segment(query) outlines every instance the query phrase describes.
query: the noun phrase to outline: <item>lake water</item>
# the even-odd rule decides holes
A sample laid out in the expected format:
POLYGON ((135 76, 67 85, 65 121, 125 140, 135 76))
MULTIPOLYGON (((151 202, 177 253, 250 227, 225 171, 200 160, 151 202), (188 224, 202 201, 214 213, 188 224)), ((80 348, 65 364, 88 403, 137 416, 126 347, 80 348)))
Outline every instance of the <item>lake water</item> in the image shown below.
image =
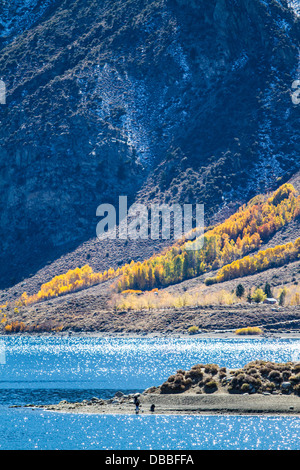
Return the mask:
POLYGON ((188 369, 196 363, 213 363, 230 368, 241 367, 251 360, 260 359, 284 362, 291 360, 300 362, 300 339, 243 338, 225 339, 203 339, 199 337, 177 338, 118 338, 34 336, 0 336, 0 449, 154 449, 184 450, 201 449, 300 449, 300 417, 252 416, 165 416, 161 415, 143 416, 64 414, 26 408, 8 408, 13 405, 57 403, 62 400, 77 401, 94 397, 110 398, 119 390, 126 393, 143 390, 151 385, 159 385, 179 368, 188 369))

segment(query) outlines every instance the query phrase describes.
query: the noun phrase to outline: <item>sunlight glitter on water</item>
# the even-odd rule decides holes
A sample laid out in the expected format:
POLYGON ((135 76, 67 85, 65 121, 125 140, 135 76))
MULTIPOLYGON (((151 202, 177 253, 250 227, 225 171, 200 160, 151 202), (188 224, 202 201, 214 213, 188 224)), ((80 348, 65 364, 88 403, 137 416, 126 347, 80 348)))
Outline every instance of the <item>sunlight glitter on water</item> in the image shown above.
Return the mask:
POLYGON ((179 368, 187 369, 198 363, 214 363, 230 368, 241 367, 251 360, 260 359, 282 362, 299 360, 300 339, 242 338, 219 339, 195 338, 128 338, 71 337, 50 337, 10 336, 1 338, 5 345, 6 363, 0 366, 1 395, 0 400, 0 448, 5 449, 195 449, 298 449, 300 440, 300 419, 296 417, 228 416, 160 416, 85 415, 63 414, 18 408, 8 408, 8 404, 45 403, 57 403, 61 400, 79 401, 97 396, 109 399, 118 390, 140 391, 152 385, 158 385, 179 368))
POLYGON ((300 433, 300 419, 292 417, 227 416, 133 416, 111 415, 78 415, 43 412, 15 412, 3 417, 0 410, 1 421, 0 428, 0 449, 71 449, 140 450, 189 450, 208 449, 212 450, 249 449, 299 449, 300 433))
POLYGON ((300 357, 300 340, 296 339, 241 338, 219 339, 183 338, 118 338, 76 337, 15 337, 3 337, 6 353, 6 365, 1 366, 1 381, 16 381, 20 380, 32 382, 47 381, 71 381, 89 383, 90 387, 99 388, 112 388, 111 383, 117 388, 145 388, 152 385, 157 385, 180 368, 187 369, 198 363, 216 363, 221 366, 232 368, 240 367, 253 360, 260 359, 284 362, 290 360, 297 361, 300 357))

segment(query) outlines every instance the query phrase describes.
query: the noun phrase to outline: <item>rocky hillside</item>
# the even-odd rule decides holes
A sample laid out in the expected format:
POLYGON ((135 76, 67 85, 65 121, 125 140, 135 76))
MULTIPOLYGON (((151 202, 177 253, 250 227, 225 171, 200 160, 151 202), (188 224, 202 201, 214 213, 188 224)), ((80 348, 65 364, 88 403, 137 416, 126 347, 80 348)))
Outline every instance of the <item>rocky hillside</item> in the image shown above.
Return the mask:
POLYGON ((188 0, 70 0, 3 1, 0 7, 0 78, 6 82, 8 104, 0 106, 0 201, 2 230, 0 274, 1 288, 12 285, 95 236, 97 206, 102 203, 115 203, 119 195, 126 194, 130 201, 204 202, 208 219, 247 200, 253 195, 276 187, 295 173, 299 166, 297 129, 299 110, 291 101, 291 84, 298 76, 298 56, 299 20, 295 10, 284 0, 213 0, 209 2, 188 0))

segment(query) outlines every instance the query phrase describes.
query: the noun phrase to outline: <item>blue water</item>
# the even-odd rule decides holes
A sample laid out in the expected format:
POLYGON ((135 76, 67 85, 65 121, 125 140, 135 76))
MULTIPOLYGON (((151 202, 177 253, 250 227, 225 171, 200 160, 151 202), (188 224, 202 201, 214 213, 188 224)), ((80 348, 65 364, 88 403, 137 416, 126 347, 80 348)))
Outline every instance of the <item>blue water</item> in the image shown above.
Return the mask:
POLYGON ((78 401, 96 396, 106 398, 113 396, 117 390, 128 392, 140 391, 152 385, 158 385, 179 368, 187 369, 197 363, 213 362, 229 368, 241 367, 251 360, 260 359, 283 362, 300 360, 300 340, 293 339, 243 338, 230 339, 172 338, 145 338, 131 339, 117 338, 33 336, 9 336, 0 338, 3 353, 0 368, 0 449, 167 449, 171 450, 214 449, 300 449, 300 417, 220 416, 141 416, 64 414, 26 408, 9 408, 9 405, 56 403, 62 400, 78 401))

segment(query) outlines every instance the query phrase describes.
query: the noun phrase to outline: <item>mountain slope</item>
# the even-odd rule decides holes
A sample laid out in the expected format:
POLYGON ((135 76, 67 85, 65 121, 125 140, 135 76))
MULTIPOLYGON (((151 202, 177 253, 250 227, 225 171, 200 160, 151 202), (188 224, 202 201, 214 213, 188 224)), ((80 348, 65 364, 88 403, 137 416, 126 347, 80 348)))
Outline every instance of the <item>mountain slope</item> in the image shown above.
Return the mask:
MULTIPOLYGON (((250 259, 248 255, 261 248, 262 243, 266 243, 277 231, 294 220, 299 219, 300 211, 300 196, 292 184, 284 184, 272 194, 264 195, 259 195, 252 199, 224 222, 210 229, 192 241, 180 241, 161 253, 141 263, 132 263, 122 271, 122 275, 118 282, 118 290, 135 289, 148 290, 173 284, 195 277, 212 270, 222 268, 216 278, 206 279, 212 283, 248 274, 271 267, 271 260, 275 251, 282 254, 282 264, 288 262, 288 253, 293 244, 288 244, 278 248, 269 248, 264 252, 260 252, 250 259), (256 260, 256 270, 248 264, 256 260), (265 268, 262 261, 266 262, 265 268)), ((299 251, 298 242, 296 240, 292 258, 296 261, 299 251)))
POLYGON ((23 291, 17 302, 17 306, 28 305, 90 287, 113 279, 117 280, 112 288, 118 292, 135 289, 149 290, 179 283, 190 278, 197 277, 206 272, 221 268, 216 277, 206 279, 206 285, 248 275, 299 260, 300 239, 278 246, 261 249, 262 244, 268 243, 283 227, 299 222, 300 208, 300 196, 292 184, 284 184, 272 194, 257 196, 241 208, 224 222, 210 229, 192 241, 187 241, 185 236, 169 248, 142 261, 118 264, 117 269, 111 265, 103 272, 94 272, 92 267, 87 264, 55 275, 47 282, 42 284, 39 290, 34 292, 23 291))
POLYGON ((191 251, 191 257, 186 257, 184 240, 161 253, 141 263, 132 263, 112 269, 112 265, 103 273, 94 273, 88 265, 61 273, 55 272, 56 276, 33 291, 31 282, 16 286, 15 297, 12 289, 7 293, 2 293, 2 303, 0 310, 2 331, 9 332, 58 331, 71 329, 77 331, 139 331, 141 327, 146 332, 167 328, 187 330, 193 317, 199 325, 199 312, 206 307, 210 307, 210 315, 200 321, 210 329, 218 324, 221 329, 228 324, 227 313, 222 307, 226 306, 230 311, 232 328, 247 326, 244 322, 263 322, 264 327, 278 323, 279 327, 289 328, 291 321, 293 328, 300 324, 300 294, 298 283, 300 268, 299 252, 300 246, 300 226, 299 222, 300 196, 291 184, 285 184, 272 194, 258 196, 224 222, 207 231, 204 236, 205 242, 203 248, 197 252, 191 251), (253 308, 233 293, 241 281, 247 290, 248 296, 253 295, 255 288, 268 283, 275 297, 279 297, 284 290, 286 298, 286 308, 274 316, 273 310, 253 308), (235 269, 234 274, 218 279, 225 270, 235 266, 238 262, 244 269, 235 269), (116 287, 120 289, 141 287, 149 292, 125 291, 120 295, 116 295, 116 287), (213 272, 220 285, 207 283, 213 272), (149 290, 153 287, 150 274, 151 268, 153 277, 160 289, 149 290), (179 273, 177 259, 181 256, 185 259, 179 273), (247 270, 243 264, 246 253, 250 253, 247 270), (211 252, 211 240, 214 240, 215 249, 211 252), (236 302, 243 307, 236 312, 236 302), (199 274, 198 270, 205 262, 205 267, 199 274), (171 315, 163 313, 171 308, 171 315), (256 263, 254 270, 251 264, 252 260, 256 263), (286 245, 277 247, 279 242, 286 245), (149 318, 146 322, 145 310, 149 318), (194 309, 191 316, 190 308, 194 309))
POLYGON ((275 188, 299 169, 298 138, 298 110, 290 98, 291 83, 297 78, 299 21, 285 1, 233 0, 214 0, 210 2, 186 0, 104 1, 88 0, 43 2, 27 0, 25 12, 18 0, 1 6, 6 20, 1 32, 0 78, 7 84, 7 106, 0 106, 0 166, 1 170, 0 189, 1 227, 6 236, 1 238, 0 280, 3 287, 12 285, 95 236, 97 206, 102 203, 116 203, 118 195, 127 194, 130 201, 205 202, 208 221, 227 207, 235 208, 256 193, 275 188))

